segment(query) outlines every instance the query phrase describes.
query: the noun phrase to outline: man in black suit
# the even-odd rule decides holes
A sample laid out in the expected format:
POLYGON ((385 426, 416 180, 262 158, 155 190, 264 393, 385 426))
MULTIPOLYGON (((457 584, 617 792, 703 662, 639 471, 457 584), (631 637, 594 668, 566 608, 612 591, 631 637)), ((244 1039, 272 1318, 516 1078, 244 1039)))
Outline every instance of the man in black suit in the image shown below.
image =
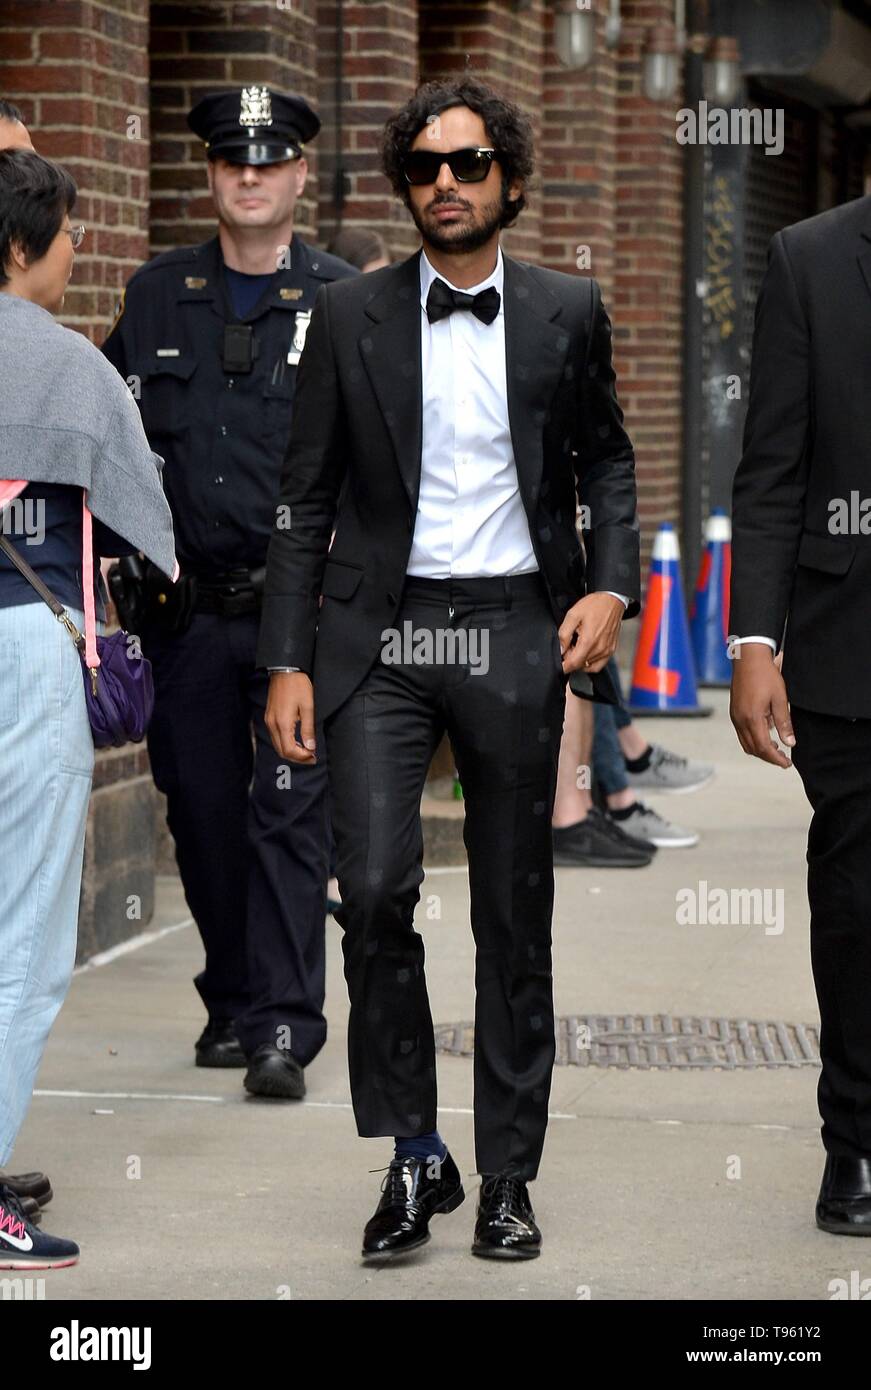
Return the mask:
POLYGON ((820 1011, 822 1070, 818 1090, 826 1161, 816 1212, 817 1225, 828 1232, 871 1236, 871 699, 871 646, 864 624, 871 592, 871 501, 865 499, 871 443, 867 382, 871 329, 871 198, 865 197, 783 230, 774 238, 757 310, 749 407, 742 459, 735 478, 730 626, 733 632, 732 718, 744 751, 785 768, 790 761, 771 739, 772 728, 791 752, 813 810, 808 846, 812 965, 820 1011), (783 648, 782 676, 774 653, 783 648))
POLYGON ((609 323, 595 282, 525 265, 502 255, 498 232, 520 213, 533 156, 531 126, 521 111, 474 78, 427 84, 386 124, 384 169, 422 234, 423 249, 403 262, 320 292, 299 371, 294 418, 270 549, 258 660, 273 671, 266 719, 279 752, 297 765, 316 757, 315 710, 325 732, 338 863, 345 973, 350 995, 349 1065, 355 1117, 361 1136, 394 1135, 397 1149, 363 1242, 363 1255, 397 1255, 426 1242, 431 1214, 453 1210, 464 1198, 459 1172, 436 1129, 436 1050, 423 970, 424 944, 412 925, 423 872, 419 802, 432 753, 447 729, 464 791, 473 931, 476 943, 475 1144, 482 1184, 473 1250, 477 1255, 535 1256, 541 1244, 526 1184, 536 1176, 544 1139, 554 1051, 550 929, 553 894, 551 818, 567 676, 582 694, 607 699, 603 669, 616 644, 622 617, 638 612, 639 564, 633 454, 615 394, 609 323), (575 528, 576 500, 589 509, 585 560, 575 528))

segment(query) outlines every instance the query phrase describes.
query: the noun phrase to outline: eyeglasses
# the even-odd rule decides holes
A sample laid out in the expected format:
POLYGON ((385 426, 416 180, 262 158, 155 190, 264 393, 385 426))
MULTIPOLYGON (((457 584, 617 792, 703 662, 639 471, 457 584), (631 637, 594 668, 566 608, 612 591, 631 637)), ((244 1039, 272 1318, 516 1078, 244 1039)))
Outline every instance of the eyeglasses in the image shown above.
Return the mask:
POLYGON ((415 187, 436 183, 442 164, 447 163, 459 183, 476 183, 486 179, 497 152, 493 147, 470 147, 447 152, 416 149, 408 152, 402 162, 402 172, 407 182, 415 187))
POLYGON ((76 250, 82 245, 86 232, 85 224, 78 224, 69 228, 61 229, 70 235, 73 249, 76 250))

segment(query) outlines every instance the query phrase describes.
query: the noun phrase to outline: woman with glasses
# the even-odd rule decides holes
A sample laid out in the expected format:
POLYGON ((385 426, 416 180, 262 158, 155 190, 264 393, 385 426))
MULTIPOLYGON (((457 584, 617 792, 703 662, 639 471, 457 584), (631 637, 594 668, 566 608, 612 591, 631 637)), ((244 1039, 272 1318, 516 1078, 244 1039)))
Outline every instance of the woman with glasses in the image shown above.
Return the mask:
MULTIPOLYGON (((167 573, 176 572, 171 519, 160 483, 160 459, 150 451, 135 404, 122 379, 88 340, 56 322, 85 228, 70 221, 77 190, 68 172, 27 149, 0 150, 0 532, 58 599, 79 631, 83 626, 83 498, 93 515, 93 549, 104 556, 143 550, 167 573)), ((0 547, 0 1023, 0 1170, 7 1164, 24 1119, 50 1028, 68 989, 74 962, 86 821, 94 758, 80 655, 69 632, 0 547)), ((72 1241, 53 1238, 31 1224, 16 1194, 0 1181, 0 1269, 53 1268, 76 1263, 80 1251, 72 1241)), ((95 605, 99 628, 105 617, 103 585, 96 566, 95 605)))

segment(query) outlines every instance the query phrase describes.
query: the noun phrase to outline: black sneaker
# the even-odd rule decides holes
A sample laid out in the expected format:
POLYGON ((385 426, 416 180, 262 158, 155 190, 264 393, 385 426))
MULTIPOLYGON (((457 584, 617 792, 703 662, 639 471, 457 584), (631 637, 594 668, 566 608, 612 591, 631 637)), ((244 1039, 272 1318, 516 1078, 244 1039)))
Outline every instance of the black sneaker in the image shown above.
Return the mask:
POLYGON ((29 1220, 17 1195, 6 1186, 0 1185, 0 1269, 20 1270, 61 1268, 77 1264, 80 1253, 79 1248, 74 1242, 54 1237, 42 1232, 29 1220))
POLYGON ((589 810, 585 819, 565 828, 553 828, 554 866, 559 867, 598 867, 602 868, 641 867, 650 863, 657 849, 652 844, 625 833, 618 824, 594 807, 589 810))

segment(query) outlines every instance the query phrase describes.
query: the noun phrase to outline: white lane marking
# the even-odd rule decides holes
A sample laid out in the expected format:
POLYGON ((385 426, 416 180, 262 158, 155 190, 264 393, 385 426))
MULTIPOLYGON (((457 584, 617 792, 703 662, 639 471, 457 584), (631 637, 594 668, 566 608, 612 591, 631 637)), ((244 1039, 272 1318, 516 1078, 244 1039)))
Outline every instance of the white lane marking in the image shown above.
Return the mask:
MULTIPOLYGON (((236 1103, 241 1097, 214 1096, 178 1093, 122 1092, 95 1092, 72 1090, 37 1089, 33 1093, 34 1097, 55 1098, 68 1098, 176 1101, 210 1103, 222 1105, 236 1103)), ((307 1108, 330 1108, 352 1110, 351 1102, 322 1101, 306 1101, 302 1104, 307 1108)), ((474 1115, 472 1107, 450 1107, 438 1106, 439 1114, 453 1114, 474 1115)), ((577 1115, 560 1112, 549 1112, 548 1119, 578 1119, 577 1115)))
POLYGON ((193 925, 193 919, 189 917, 183 921, 149 932, 143 933, 95 955, 74 970, 74 977, 90 970, 104 966, 124 956, 153 943, 168 935, 179 931, 193 925))
POLYGON ((33 1091, 33 1097, 62 1098, 110 1099, 119 1100, 149 1100, 195 1102, 222 1104, 228 1103, 225 1097, 193 1094, 136 1092, 132 1093, 51 1089, 38 1089, 33 1091))

